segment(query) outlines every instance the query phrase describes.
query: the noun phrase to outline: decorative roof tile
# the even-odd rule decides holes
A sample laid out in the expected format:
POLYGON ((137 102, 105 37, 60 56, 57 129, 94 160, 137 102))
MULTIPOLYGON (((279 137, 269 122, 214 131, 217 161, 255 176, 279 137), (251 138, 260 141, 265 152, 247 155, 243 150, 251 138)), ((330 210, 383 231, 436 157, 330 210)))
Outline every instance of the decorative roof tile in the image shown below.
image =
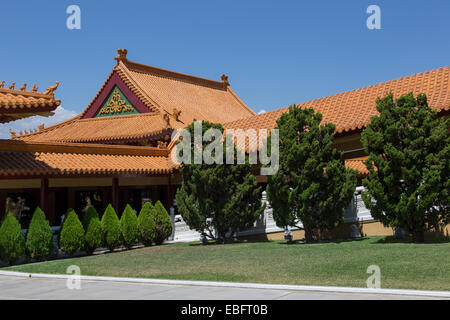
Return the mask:
POLYGON ((161 112, 165 112, 172 115, 174 109, 181 111, 179 122, 186 126, 190 124, 194 119, 201 120, 206 120, 212 122, 223 123, 250 116, 255 114, 252 110, 245 105, 230 88, 228 82, 210 80, 174 72, 128 61, 125 63, 120 62, 119 65, 130 81, 132 81, 151 99, 152 103, 158 105, 161 112))
POLYGON ((222 81, 214 81, 149 66, 126 60, 126 50, 119 49, 119 54, 116 58, 117 64, 93 100, 81 114, 70 120, 47 128, 39 132, 14 138, 26 141, 71 141, 76 142, 99 141, 109 141, 142 137, 154 134, 158 134, 169 126, 175 129, 186 127, 195 119, 223 123, 254 115, 255 113, 243 103, 231 89, 226 76, 222 76, 222 81), (95 132, 90 124, 82 123, 96 111, 91 109, 102 103, 102 99, 108 94, 104 91, 110 87, 113 79, 124 85, 148 108, 148 112, 162 115, 164 121, 162 122, 155 117, 149 116, 148 113, 136 115, 132 119, 121 116, 120 120, 109 117, 104 119, 100 124, 107 128, 98 128, 99 132, 95 132), (84 132, 79 132, 84 128, 90 127, 84 132))
POLYGON ((161 150, 153 148, 140 147, 139 152, 134 148, 122 146, 110 146, 78 144, 30 144, 11 141, 0 141, 0 176, 7 177, 47 175, 56 176, 67 175, 155 175, 171 173, 176 167, 167 156, 167 150, 161 150))
POLYGON ((19 89, 15 89, 15 83, 8 88, 4 88, 5 84, 3 80, 0 84, 0 123, 3 123, 31 116, 36 115, 46 115, 44 116, 52 115, 52 111, 56 109, 60 105, 61 101, 54 98, 54 92, 58 86, 58 82, 55 86, 48 87, 46 92, 39 93, 35 84, 30 91, 26 91, 26 83, 19 89))
POLYGON ((170 134, 171 129, 160 113, 151 113, 98 118, 82 119, 77 118, 62 123, 54 127, 49 127, 39 132, 28 135, 17 137, 16 140, 43 142, 45 141, 68 142, 107 142, 127 140, 139 140, 163 134, 170 134))
POLYGON ((368 175, 368 173, 369 173, 365 164, 364 163, 367 159, 369 157, 363 157, 359 158, 349 159, 345 160, 345 165, 348 169, 349 168, 356 170, 358 172, 357 176, 359 177, 357 178, 361 178, 368 175))
MULTIPOLYGON (((408 76, 366 87, 321 98, 298 104, 302 108, 312 108, 322 113, 323 118, 322 123, 334 123, 338 134, 360 130, 370 123, 370 118, 378 113, 376 109, 376 98, 384 96, 392 92, 395 98, 413 91, 414 96, 421 93, 427 94, 429 106, 441 112, 450 111, 450 67, 446 67, 408 76)), ((226 129, 265 129, 270 130, 276 126, 276 120, 284 113, 289 111, 288 107, 223 124, 226 129)), ((242 148, 245 146, 237 146, 242 148)))

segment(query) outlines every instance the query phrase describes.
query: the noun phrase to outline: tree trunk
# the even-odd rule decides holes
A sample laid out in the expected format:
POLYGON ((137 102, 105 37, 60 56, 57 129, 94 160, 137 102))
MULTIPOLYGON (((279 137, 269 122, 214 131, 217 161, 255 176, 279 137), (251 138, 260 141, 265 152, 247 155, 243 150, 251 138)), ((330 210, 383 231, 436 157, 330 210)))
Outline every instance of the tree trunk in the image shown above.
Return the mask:
POLYGON ((218 230, 217 235, 216 243, 219 244, 224 244, 225 242, 225 237, 226 233, 224 232, 222 232, 218 230))
POLYGON ((416 243, 423 243, 424 241, 424 230, 414 230, 412 233, 413 238, 413 242, 416 243))
POLYGON ((318 241, 318 237, 313 228, 304 227, 305 233, 305 237, 306 243, 314 243, 318 241))

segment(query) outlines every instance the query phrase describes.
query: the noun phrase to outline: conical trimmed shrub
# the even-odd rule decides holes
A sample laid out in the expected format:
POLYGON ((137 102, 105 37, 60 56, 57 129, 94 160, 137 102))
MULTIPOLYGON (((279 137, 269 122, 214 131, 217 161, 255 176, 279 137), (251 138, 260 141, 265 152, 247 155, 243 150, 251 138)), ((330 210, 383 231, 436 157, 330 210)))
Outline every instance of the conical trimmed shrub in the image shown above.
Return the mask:
POLYGON ((16 218, 9 212, 8 212, 0 228, 0 258, 2 261, 6 261, 12 264, 16 263, 24 255, 25 249, 25 239, 20 225, 16 218))
POLYGON ((34 213, 27 232, 26 237, 26 252, 29 258, 32 258, 41 261, 46 259, 50 257, 52 253, 54 248, 53 235, 49 222, 46 218, 45 214, 38 206, 34 213))
POLYGON ((70 212, 75 210, 71 208, 68 208, 66 212, 63 216, 62 218, 61 216, 61 224, 59 232, 57 237, 58 245, 59 247, 60 238, 61 234, 64 224, 65 220, 70 212))
POLYGON ((85 242, 83 226, 74 210, 70 210, 72 211, 68 212, 60 232, 59 247, 62 251, 71 256, 77 251, 84 249, 85 242))
POLYGON ((128 203, 123 213, 120 220, 122 233, 124 244, 128 249, 137 244, 140 240, 140 236, 138 223, 138 219, 131 206, 128 203))
POLYGON ((91 219, 94 218, 100 219, 99 218, 99 216, 95 208, 91 206, 91 207, 88 208, 84 216, 82 221, 83 227, 85 231, 86 232, 91 219))
POLYGON ((138 221, 138 225, 141 239, 142 243, 146 246, 151 246, 155 240, 156 234, 156 226, 155 221, 152 216, 151 211, 155 209, 150 202, 146 202, 143 206, 139 214, 138 221))
POLYGON ((92 254, 95 250, 96 249, 103 246, 103 231, 101 225, 101 223, 98 217, 92 217, 89 221, 89 222, 85 236, 86 243, 86 247, 85 247, 88 254, 92 254))
POLYGON ((104 243, 109 250, 112 251, 116 248, 122 245, 122 238, 120 222, 116 213, 113 207, 109 204, 104 213, 102 217, 101 223, 104 237, 104 243))
POLYGON ((169 215, 167 211, 159 200, 156 203, 152 212, 156 227, 155 243, 158 245, 163 243, 165 239, 167 239, 172 233, 172 224, 169 215))

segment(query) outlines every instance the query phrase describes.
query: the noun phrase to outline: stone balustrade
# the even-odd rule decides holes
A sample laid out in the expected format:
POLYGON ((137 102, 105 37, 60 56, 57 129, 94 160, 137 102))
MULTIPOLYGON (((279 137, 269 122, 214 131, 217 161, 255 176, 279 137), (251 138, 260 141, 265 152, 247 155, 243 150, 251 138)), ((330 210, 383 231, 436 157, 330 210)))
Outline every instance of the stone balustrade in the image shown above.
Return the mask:
MULTIPOLYGON (((267 204, 263 214, 259 217, 251 229, 237 233, 237 236, 242 236, 267 233, 284 232, 285 230, 277 226, 273 217, 273 211, 267 199, 266 191, 263 191, 262 196, 262 202, 267 204)), ((373 220, 369 210, 365 206, 360 194, 364 189, 364 187, 357 187, 355 191, 354 196, 349 206, 344 213, 344 220, 346 223, 373 220)), ((200 233, 194 230, 191 230, 180 215, 173 216, 174 232, 171 238, 174 242, 180 242, 199 241, 201 237, 200 233)))

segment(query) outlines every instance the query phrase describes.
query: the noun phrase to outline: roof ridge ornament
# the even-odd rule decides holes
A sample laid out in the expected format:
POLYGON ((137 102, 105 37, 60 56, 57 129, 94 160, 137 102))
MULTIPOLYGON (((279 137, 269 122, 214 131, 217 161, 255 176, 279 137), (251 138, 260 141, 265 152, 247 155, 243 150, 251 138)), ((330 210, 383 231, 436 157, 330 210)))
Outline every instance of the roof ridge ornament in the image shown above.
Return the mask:
POLYGON ((115 60, 117 61, 117 65, 120 61, 126 62, 127 60, 127 49, 120 49, 120 48, 117 50, 118 54, 115 58, 115 60))
POLYGON ((57 81, 56 80, 55 85, 48 87, 45 93, 43 94, 50 95, 54 96, 54 91, 58 88, 59 84, 59 81, 57 81))
POLYGON ((168 128, 172 127, 170 125, 170 118, 168 113, 164 113, 163 115, 162 113, 162 119, 163 119, 165 123, 167 128, 168 128))
POLYGON ((179 116, 181 115, 182 111, 177 109, 178 108, 173 108, 173 112, 172 115, 175 120, 175 121, 179 121, 179 116))
POLYGON ((229 86, 228 77, 227 75, 223 74, 222 73, 221 78, 222 82, 227 86, 229 86))
POLYGON ((17 135, 15 131, 13 131, 10 127, 9 131, 11 135, 11 138, 13 138, 17 137, 17 135))

